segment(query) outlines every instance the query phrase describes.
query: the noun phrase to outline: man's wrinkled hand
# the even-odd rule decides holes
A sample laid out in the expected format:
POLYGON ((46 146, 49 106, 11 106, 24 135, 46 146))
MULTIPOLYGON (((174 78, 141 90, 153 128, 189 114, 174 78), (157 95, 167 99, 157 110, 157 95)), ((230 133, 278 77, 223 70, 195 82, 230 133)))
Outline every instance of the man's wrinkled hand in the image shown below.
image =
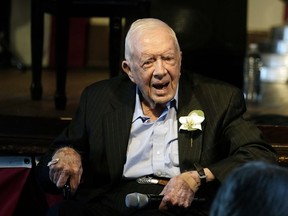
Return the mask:
POLYGON ((70 178, 70 182, 71 194, 73 195, 78 187, 80 183, 82 174, 83 172, 81 158, 80 154, 73 149, 73 148, 68 147, 65 147, 58 149, 53 156, 51 161, 46 165, 49 166, 49 177, 52 182, 59 188, 63 188, 69 178, 70 178))
POLYGON ((179 207, 186 208, 190 207, 196 192, 198 189, 200 185, 200 183, 197 176, 199 174, 189 173, 191 172, 187 173, 183 173, 170 179, 168 183, 164 188, 160 195, 164 195, 164 196, 159 206, 160 211, 161 210, 167 210, 172 207, 179 207))

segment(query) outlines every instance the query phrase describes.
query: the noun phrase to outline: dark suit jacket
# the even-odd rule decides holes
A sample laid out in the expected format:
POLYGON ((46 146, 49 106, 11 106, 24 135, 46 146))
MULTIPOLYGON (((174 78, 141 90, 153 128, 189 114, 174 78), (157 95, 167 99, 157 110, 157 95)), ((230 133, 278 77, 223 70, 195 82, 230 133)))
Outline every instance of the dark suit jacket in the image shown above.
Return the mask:
MULTIPOLYGON (((192 132, 193 146, 190 145, 191 133, 179 132, 179 159, 181 171, 193 169, 193 162, 198 162, 204 167, 208 167, 217 178, 216 182, 222 182, 232 169, 247 161, 261 159, 276 162, 276 155, 272 147, 262 140, 260 131, 251 123, 244 120, 242 116, 246 109, 242 92, 231 85, 194 74, 182 72, 179 87, 179 99, 177 117, 186 116, 193 110, 201 109, 205 115, 205 120, 202 125, 203 131, 192 132)), ((123 168, 126 158, 126 153, 134 108, 135 102, 135 86, 125 74, 115 78, 98 82, 86 88, 82 95, 79 108, 69 127, 56 139, 49 152, 39 164, 40 168, 42 164, 41 178, 42 184, 48 175, 46 163, 51 159, 51 154, 62 145, 71 145, 82 154, 84 171, 83 176, 84 182, 79 191, 87 186, 90 192, 84 192, 87 199, 106 191, 121 179, 123 168), (87 185, 94 186, 94 191, 87 185)))

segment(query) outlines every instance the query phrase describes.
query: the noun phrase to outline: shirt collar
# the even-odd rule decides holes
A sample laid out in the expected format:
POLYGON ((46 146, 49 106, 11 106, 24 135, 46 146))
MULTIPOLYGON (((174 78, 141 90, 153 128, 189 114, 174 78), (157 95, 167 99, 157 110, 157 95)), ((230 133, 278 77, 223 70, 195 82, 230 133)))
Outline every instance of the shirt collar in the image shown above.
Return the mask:
MULTIPOLYGON (((134 113, 132 123, 136 121, 139 118, 141 118, 143 122, 150 118, 144 115, 141 107, 140 98, 140 91, 138 87, 138 85, 136 85, 136 100, 134 113)), ((167 109, 170 109, 174 107, 177 113, 178 107, 178 91, 179 83, 177 87, 176 93, 173 99, 168 102, 167 103, 166 105, 167 109)))

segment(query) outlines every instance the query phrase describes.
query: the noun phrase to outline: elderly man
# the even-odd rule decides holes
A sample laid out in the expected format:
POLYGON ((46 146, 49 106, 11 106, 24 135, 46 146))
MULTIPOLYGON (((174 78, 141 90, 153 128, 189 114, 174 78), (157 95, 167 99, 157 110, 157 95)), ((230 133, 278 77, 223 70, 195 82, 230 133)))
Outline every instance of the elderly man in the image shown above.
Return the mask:
POLYGON ((93 84, 85 89, 82 95, 79 107, 69 127, 55 140, 50 149, 37 165, 39 182, 47 191, 58 192, 68 182, 71 188, 71 198, 55 205, 48 211, 48 215, 110 215, 208 215, 211 202, 220 184, 233 169, 248 161, 263 160, 276 163, 276 154, 272 147, 263 141, 260 132, 256 126, 242 118, 246 108, 241 90, 228 84, 181 70, 181 60, 182 54, 174 31, 167 24, 157 19, 147 18, 135 21, 127 33, 125 44, 125 60, 121 63, 124 73, 118 77, 93 84))

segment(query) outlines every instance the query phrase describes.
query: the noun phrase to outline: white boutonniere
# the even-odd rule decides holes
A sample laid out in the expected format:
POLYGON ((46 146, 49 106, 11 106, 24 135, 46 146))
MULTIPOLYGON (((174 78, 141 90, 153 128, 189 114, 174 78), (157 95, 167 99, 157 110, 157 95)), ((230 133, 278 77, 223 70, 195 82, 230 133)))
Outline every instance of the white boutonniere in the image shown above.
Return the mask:
MULTIPOLYGON (((183 116, 179 118, 179 122, 181 123, 179 130, 183 130, 190 131, 190 132, 198 130, 202 130, 202 128, 201 124, 204 120, 205 119, 204 114, 205 113, 201 110, 193 110, 187 115, 189 116, 183 116)), ((192 141, 193 143, 192 137, 192 133, 191 136, 191 148, 192 146, 192 141)))

